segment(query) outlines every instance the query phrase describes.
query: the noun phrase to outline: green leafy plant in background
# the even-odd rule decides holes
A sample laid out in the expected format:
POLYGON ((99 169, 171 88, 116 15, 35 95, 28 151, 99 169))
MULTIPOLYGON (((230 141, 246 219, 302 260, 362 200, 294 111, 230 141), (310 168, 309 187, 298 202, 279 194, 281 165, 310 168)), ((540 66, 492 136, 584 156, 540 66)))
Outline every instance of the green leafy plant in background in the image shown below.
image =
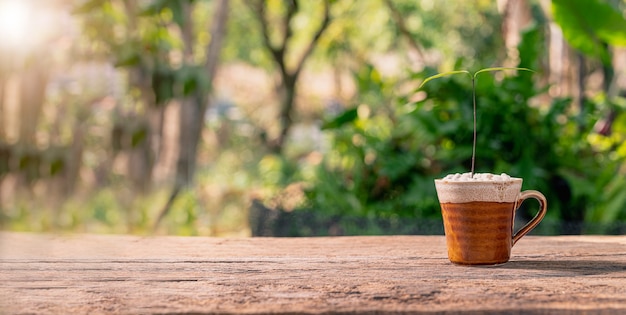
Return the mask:
MULTIPOLYGON (((393 222, 404 217, 419 217, 425 219, 437 218, 436 206, 438 201, 434 197, 434 188, 429 185, 432 176, 428 156, 433 153, 431 149, 423 150, 423 144, 418 137, 414 137, 415 123, 406 113, 407 108, 396 106, 394 95, 395 83, 384 79, 374 67, 368 65, 355 74, 355 79, 362 93, 357 105, 332 119, 325 122, 322 128, 332 135, 332 148, 318 168, 312 181, 312 187, 307 191, 308 203, 307 207, 327 216, 374 218, 383 218, 393 222)), ((347 231, 355 227, 343 226, 347 231)), ((371 231, 359 231, 363 233, 375 232, 371 231)))
POLYGON ((617 10, 607 3, 599 0, 552 0, 552 9, 555 22, 561 26, 564 36, 571 46, 588 55, 599 58, 605 64, 611 64, 611 59, 608 45, 617 46, 626 46, 626 20, 619 10, 617 10))
POLYGON ((476 114, 477 116, 476 91, 476 83, 477 75, 482 73, 489 72, 510 70, 514 70, 527 71, 533 72, 535 71, 525 68, 497 67, 492 68, 487 68, 479 70, 472 74, 472 73, 466 70, 460 70, 442 73, 431 76, 425 79, 420 86, 420 88, 424 86, 424 84, 434 79, 456 74, 465 74, 470 76, 472 84, 472 94, 473 116, 473 136, 472 155, 470 176, 473 177, 475 166, 476 139, 477 133, 476 114))
MULTIPOLYGON (((581 95, 581 107, 592 105, 598 105, 604 113, 604 117, 598 120, 601 126, 598 132, 589 134, 589 140, 595 149, 606 152, 604 157, 605 171, 599 174, 599 179, 593 188, 578 189, 578 194, 592 194, 601 200, 596 204, 591 206, 584 219, 591 223, 609 224, 618 220, 626 220, 626 185, 624 163, 626 156, 626 100, 619 95, 618 87, 612 64, 613 47, 626 47, 626 19, 622 13, 626 4, 618 1, 584 0, 552 0, 552 9, 554 20, 561 28, 564 36, 570 45, 580 53, 579 75, 584 78, 585 58, 590 62, 600 61, 602 67, 603 81, 603 94, 598 95, 591 101, 585 100, 585 96, 581 95)), ((569 174, 570 180, 575 181, 581 177, 569 174)), ((580 87, 582 91, 585 80, 581 79, 580 87)), ((582 109, 581 115, 590 111, 582 109)))
MULTIPOLYGON (((569 233, 620 233, 607 227, 583 229, 582 222, 609 222, 604 217, 617 219, 623 214, 622 185, 615 175, 624 161, 615 145, 600 147, 588 141, 595 134, 594 125, 602 119, 603 107, 598 99, 587 100, 584 116, 570 110, 572 99, 556 98, 549 104, 532 105, 547 89, 536 84, 531 75, 522 74, 500 78, 486 75, 471 83, 454 76, 439 74, 429 68, 413 75, 414 79, 427 83, 414 92, 427 94, 420 101, 412 102, 413 92, 397 96, 393 92, 397 85, 382 78, 373 67, 366 67, 356 74, 356 79, 362 96, 353 107, 324 123, 325 131, 332 136, 332 145, 310 182, 305 209, 312 209, 323 216, 381 218, 395 219, 409 226, 441 219, 432 180, 447 173, 465 172, 472 159, 473 109, 474 100, 467 97, 467 91, 474 88, 479 109, 476 118, 481 130, 476 136, 477 171, 498 173, 503 172, 524 178, 524 189, 540 189, 550 201, 550 211, 538 233, 550 234, 569 233)), ((539 28, 532 28, 523 33, 518 68, 538 68, 542 51, 539 28)), ((529 217, 528 209, 523 209, 519 216, 529 217)), ((418 233, 426 231, 412 229, 418 233)))

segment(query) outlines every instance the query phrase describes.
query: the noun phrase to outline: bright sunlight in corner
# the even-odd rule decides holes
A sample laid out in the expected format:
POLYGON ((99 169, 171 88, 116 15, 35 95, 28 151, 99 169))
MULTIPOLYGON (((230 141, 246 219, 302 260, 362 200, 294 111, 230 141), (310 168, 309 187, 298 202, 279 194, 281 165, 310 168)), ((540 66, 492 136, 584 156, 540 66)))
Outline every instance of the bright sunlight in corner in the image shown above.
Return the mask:
POLYGON ((6 0, 0 0, 0 42, 1 42, 10 47, 14 47, 17 45, 24 44, 29 35, 28 32, 28 24, 33 21, 28 21, 31 17, 31 9, 30 1, 6 0))

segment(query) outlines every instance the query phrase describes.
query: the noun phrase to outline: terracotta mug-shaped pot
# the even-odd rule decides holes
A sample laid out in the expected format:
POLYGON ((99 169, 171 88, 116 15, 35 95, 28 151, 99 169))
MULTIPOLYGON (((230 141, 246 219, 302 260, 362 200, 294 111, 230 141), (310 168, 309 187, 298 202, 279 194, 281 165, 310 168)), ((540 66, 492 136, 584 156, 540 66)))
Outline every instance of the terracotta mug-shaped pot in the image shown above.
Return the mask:
POLYGON ((466 265, 487 265, 500 264, 509 261, 512 247, 525 235, 538 225, 545 215, 547 210, 547 200, 540 192, 533 190, 528 190, 521 192, 522 179, 510 177, 506 175, 474 174, 474 178, 460 179, 458 175, 454 178, 448 176, 443 179, 436 179, 435 184, 442 212, 449 259, 452 263, 466 265), (524 201, 529 198, 533 198, 539 201, 540 208, 536 216, 517 232, 513 232, 515 213, 524 201))

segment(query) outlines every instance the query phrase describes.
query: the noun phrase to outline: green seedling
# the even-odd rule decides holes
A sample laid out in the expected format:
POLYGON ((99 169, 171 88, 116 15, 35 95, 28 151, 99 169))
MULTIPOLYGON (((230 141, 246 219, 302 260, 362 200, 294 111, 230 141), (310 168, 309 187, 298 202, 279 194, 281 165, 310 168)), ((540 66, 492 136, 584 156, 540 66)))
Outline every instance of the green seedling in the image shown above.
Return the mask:
POLYGON ((533 72, 536 72, 527 68, 505 67, 494 67, 492 68, 486 68, 479 70, 472 74, 472 73, 466 70, 460 70, 447 72, 434 75, 427 78, 422 82, 418 89, 420 89, 428 82, 434 79, 446 76, 458 74, 465 74, 471 77, 472 83, 473 114, 473 144, 472 148, 471 171, 470 176, 473 178, 475 167, 475 163, 476 143, 477 139, 476 106, 476 90, 475 88, 477 75, 482 73, 509 70, 517 70, 533 72))

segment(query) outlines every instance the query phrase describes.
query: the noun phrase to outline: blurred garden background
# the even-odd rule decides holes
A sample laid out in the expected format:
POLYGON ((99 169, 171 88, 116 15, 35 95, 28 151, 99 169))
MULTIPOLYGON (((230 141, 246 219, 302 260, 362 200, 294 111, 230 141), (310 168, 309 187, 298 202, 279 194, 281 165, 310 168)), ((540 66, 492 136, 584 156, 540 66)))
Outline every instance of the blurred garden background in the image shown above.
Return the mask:
MULTIPOLYGON (((478 107, 477 172, 505 173, 525 179, 523 189, 541 190, 549 200, 548 215, 534 234, 626 234, 626 0, 615 0, 176 0, 0 0, 0 229, 11 231, 239 236, 262 235, 293 236, 373 234, 443 234, 443 228, 433 180, 449 173, 468 172, 471 164, 472 128, 471 80, 464 76, 443 77, 418 88, 425 78, 440 72, 465 69, 472 71, 487 67, 527 67, 536 73, 508 71, 480 74, 476 86, 478 107)), ((533 216, 537 206, 528 201, 518 215, 520 222, 533 216)))

